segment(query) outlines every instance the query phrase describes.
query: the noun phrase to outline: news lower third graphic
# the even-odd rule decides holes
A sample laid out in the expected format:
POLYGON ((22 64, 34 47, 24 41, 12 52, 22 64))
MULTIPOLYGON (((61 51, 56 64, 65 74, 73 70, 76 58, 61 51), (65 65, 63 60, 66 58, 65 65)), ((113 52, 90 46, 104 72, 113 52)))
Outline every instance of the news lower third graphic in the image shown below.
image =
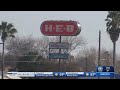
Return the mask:
POLYGON ((97 72, 8 72, 7 74, 12 76, 27 77, 114 77, 114 68, 111 66, 97 66, 96 71, 97 72))

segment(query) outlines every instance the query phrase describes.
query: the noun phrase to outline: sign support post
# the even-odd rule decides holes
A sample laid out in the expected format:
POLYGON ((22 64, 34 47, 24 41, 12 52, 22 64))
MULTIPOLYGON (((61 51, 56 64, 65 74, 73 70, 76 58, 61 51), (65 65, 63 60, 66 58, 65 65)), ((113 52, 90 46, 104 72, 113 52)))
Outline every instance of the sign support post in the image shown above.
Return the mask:
MULTIPOLYGON (((61 70, 61 64, 60 66, 61 59, 59 59, 59 73, 61 70)), ((60 38, 59 41, 61 44, 61 36, 58 38, 60 38)), ((61 54, 61 49, 59 49, 59 53, 61 54)))

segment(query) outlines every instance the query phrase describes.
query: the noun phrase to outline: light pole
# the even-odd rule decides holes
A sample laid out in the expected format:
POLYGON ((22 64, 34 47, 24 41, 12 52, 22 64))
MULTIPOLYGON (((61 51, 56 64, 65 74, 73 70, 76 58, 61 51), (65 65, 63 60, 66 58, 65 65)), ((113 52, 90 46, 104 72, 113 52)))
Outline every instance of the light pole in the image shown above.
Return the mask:
POLYGON ((98 59, 98 66, 100 66, 101 53, 101 31, 99 29, 99 46, 98 59))

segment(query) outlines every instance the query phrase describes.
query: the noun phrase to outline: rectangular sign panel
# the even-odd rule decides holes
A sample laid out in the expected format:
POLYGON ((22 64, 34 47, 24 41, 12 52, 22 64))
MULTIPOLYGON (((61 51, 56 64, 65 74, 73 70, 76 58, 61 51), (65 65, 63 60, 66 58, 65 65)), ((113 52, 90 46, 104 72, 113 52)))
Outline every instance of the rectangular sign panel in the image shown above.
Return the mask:
POLYGON ((49 53, 49 59, 68 59, 69 54, 67 53, 62 54, 58 53, 49 53))
POLYGON ((49 48, 52 49, 69 49, 70 48, 69 43, 63 42, 62 43, 56 42, 50 42, 49 44, 49 48))

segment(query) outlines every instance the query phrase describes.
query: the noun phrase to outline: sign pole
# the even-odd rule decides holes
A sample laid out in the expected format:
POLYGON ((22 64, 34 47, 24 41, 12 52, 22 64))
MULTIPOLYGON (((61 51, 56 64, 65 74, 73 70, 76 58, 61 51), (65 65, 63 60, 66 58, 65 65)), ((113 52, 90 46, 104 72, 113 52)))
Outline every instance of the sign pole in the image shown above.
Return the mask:
MULTIPOLYGON (((59 59, 59 73, 61 70, 61 64, 60 66, 61 59, 59 59)), ((59 41, 61 44, 61 36, 58 38, 60 38, 59 41)), ((59 53, 61 53, 61 49, 59 49, 59 53)))

